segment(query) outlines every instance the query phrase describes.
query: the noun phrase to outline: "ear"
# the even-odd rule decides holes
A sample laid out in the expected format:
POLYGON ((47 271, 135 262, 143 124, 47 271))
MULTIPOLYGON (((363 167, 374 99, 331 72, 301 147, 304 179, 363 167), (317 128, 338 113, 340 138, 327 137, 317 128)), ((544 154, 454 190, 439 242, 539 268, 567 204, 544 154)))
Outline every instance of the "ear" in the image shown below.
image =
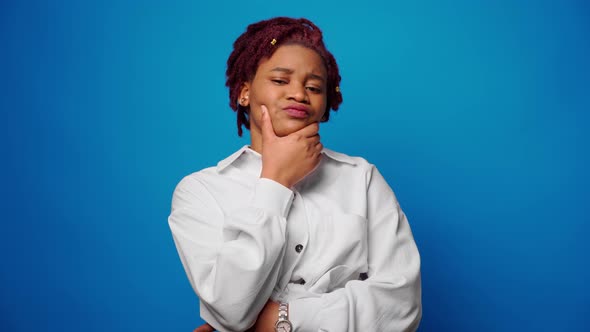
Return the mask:
POLYGON ((240 91, 238 103, 243 107, 248 107, 250 103, 249 97, 250 89, 250 82, 247 82, 243 83, 240 91))

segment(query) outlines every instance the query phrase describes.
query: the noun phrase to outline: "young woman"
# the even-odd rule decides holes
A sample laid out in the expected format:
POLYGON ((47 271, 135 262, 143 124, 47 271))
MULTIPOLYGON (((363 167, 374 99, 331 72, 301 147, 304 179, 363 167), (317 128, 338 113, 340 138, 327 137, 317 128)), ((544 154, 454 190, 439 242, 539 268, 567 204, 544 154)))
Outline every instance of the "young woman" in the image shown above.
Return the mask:
POLYGON ((241 137, 243 125, 251 131, 251 143, 215 165, 185 177, 174 192, 169 223, 183 266, 200 302, 201 317, 208 323, 196 331, 246 331, 414 331, 421 318, 420 258, 407 220, 394 194, 376 167, 360 157, 353 157, 324 148, 319 137, 319 123, 328 121, 331 110, 336 110, 342 101, 339 85, 340 77, 335 59, 325 47, 320 29, 308 20, 279 17, 253 24, 236 40, 227 64, 227 85, 230 91, 230 106, 237 112, 238 132, 241 137))

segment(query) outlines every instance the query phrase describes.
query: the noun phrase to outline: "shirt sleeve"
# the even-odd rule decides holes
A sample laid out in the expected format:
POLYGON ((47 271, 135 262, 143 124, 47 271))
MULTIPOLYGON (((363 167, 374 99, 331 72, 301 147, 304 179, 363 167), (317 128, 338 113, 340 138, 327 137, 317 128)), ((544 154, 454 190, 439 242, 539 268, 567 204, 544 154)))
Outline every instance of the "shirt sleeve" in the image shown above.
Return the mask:
POLYGON ((244 331, 255 323, 257 316, 269 297, 276 282, 284 250, 286 220, 293 198, 293 191, 271 180, 262 178, 258 180, 254 193, 244 208, 224 213, 214 198, 199 179, 193 175, 182 180, 176 188, 173 196, 171 213, 168 219, 173 238, 182 263, 191 285, 200 299, 201 317, 218 330, 223 331, 244 331))
POLYGON ((289 316, 297 332, 318 331, 338 332, 343 331, 416 331, 422 316, 420 267, 420 257, 407 219, 390 187, 375 167, 371 166, 367 190, 368 248, 368 277, 365 281, 358 280, 348 281, 344 287, 318 297, 297 299, 289 303, 289 316))

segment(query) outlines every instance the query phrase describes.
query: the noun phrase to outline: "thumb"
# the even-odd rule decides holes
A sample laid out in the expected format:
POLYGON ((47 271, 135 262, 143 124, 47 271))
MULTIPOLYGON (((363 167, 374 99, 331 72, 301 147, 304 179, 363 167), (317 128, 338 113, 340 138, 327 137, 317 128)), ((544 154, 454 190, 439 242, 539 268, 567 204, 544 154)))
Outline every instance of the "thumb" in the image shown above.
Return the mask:
POLYGON ((269 114, 267 107, 265 105, 261 105, 262 115, 262 124, 261 128, 262 134, 263 139, 268 138, 276 137, 276 135, 273 128, 272 121, 269 114))

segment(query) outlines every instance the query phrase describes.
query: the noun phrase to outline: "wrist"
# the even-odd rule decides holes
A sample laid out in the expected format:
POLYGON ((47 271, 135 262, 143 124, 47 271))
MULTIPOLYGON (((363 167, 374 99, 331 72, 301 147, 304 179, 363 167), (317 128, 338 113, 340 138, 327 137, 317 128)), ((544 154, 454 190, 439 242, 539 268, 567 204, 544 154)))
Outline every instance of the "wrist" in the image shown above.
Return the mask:
POLYGON ((291 188, 292 184, 287 180, 283 178, 278 174, 274 172, 270 172, 266 171, 263 169, 260 176, 261 178, 265 178, 271 180, 272 180, 282 185, 287 188, 291 188))
POLYGON ((278 332, 291 332, 293 331, 293 327, 291 322, 289 319, 289 308, 288 303, 282 302, 279 305, 278 317, 277 321, 275 325, 275 331, 278 332))

